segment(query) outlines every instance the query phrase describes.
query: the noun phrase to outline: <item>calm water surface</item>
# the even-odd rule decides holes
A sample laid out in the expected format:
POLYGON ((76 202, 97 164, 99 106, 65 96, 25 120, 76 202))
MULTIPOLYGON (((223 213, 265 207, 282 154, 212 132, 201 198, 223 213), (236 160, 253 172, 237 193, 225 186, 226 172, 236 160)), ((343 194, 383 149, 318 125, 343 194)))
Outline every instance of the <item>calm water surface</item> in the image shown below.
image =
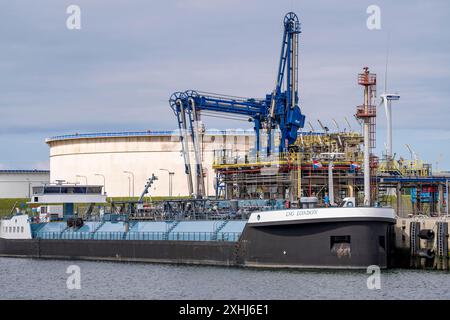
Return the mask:
POLYGON ((450 273, 436 271, 396 270, 382 271, 380 290, 368 290, 366 285, 368 276, 364 271, 304 271, 268 270, 197 266, 154 264, 43 260, 8 258, 0 258, 0 299, 187 299, 450 299, 450 273), (78 265, 81 271, 81 290, 68 290, 66 283, 69 276, 66 272, 69 265, 78 265))

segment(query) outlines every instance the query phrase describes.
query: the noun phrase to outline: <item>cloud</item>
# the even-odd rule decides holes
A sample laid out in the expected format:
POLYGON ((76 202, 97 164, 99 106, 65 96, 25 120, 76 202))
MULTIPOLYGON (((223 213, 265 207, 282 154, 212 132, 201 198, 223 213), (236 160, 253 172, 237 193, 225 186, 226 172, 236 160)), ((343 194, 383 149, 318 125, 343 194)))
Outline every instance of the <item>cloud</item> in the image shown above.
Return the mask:
MULTIPOLYGON (((33 136, 36 146, 27 145, 33 152, 34 162, 43 160, 49 154, 44 137, 73 132, 125 131, 173 129, 177 124, 167 102, 172 92, 192 89, 250 97, 262 97, 273 89, 279 59, 283 14, 292 10, 298 13, 302 24, 299 65, 301 106, 308 119, 316 123, 317 118, 328 124, 333 118, 343 125, 345 116, 356 126, 352 116, 357 105, 362 103, 362 91, 356 82, 356 74, 367 64, 378 76, 378 93, 382 92, 388 34, 390 34, 389 89, 400 92, 401 98, 395 105, 394 122, 396 130, 437 129, 445 131, 450 120, 447 110, 450 103, 450 58, 449 54, 450 2, 407 2, 377 1, 382 11, 382 31, 370 31, 365 27, 369 2, 342 2, 338 4, 328 1, 300 2, 287 1, 185 0, 161 1, 76 1, 82 11, 82 31, 70 31, 65 28, 66 8, 71 2, 67 0, 55 2, 46 0, 24 6, 10 1, 1 10, 6 13, 0 23, 0 51, 3 55, 0 64, 0 119, 6 119, 0 127, 0 135, 15 135, 14 140, 0 139, 3 149, 13 149, 18 160, 9 155, 2 155, 1 162, 9 166, 34 164, 30 162, 19 164, 30 155, 11 144, 33 136)), ((209 118, 204 120, 208 127, 229 128, 231 123, 209 118)), ((381 132, 385 125, 383 110, 379 109, 378 127, 381 132)), ((417 149, 426 149, 426 141, 418 143, 417 149)), ((445 148, 450 148, 450 144, 444 139, 445 148)))

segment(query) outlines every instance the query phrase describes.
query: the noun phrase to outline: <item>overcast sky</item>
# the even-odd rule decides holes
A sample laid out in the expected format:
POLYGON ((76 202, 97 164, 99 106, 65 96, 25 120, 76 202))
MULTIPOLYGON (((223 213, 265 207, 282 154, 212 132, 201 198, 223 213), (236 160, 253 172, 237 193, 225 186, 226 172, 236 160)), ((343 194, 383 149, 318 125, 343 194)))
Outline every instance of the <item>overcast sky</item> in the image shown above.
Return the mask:
MULTIPOLYGON (((406 158, 410 157, 404 143, 409 143, 423 159, 442 169, 450 170, 450 1, 298 1, 214 0, 144 1, 56 0, 24 1, 0 0, 0 169, 48 168, 48 148, 44 138, 62 134, 77 133, 175 129, 176 122, 167 102, 172 92, 190 89, 251 97, 262 97, 273 89, 279 58, 284 14, 289 11, 296 12, 302 24, 299 69, 299 98, 303 113, 318 129, 317 118, 330 128, 334 117, 343 128, 347 116, 355 129, 358 125, 353 118, 356 105, 362 104, 362 91, 356 82, 356 75, 365 65, 378 75, 378 93, 382 93, 387 49, 389 43, 388 89, 401 94, 401 100, 394 103, 394 152, 406 158), (367 8, 371 3, 381 7, 381 30, 368 30, 366 26, 367 8), (75 4, 81 7, 81 30, 66 29, 67 6, 75 4)), ((243 122, 221 122, 212 118, 204 118, 208 128, 251 128, 251 124, 243 122)), ((385 139, 385 113, 380 107, 377 122, 377 150, 381 153, 385 139)))

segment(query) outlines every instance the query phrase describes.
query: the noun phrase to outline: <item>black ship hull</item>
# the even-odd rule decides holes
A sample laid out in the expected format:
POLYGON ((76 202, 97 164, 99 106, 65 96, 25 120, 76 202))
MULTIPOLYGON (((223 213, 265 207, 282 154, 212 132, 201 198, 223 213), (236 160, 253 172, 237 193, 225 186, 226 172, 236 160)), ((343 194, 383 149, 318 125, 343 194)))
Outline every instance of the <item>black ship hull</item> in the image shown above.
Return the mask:
POLYGON ((370 265, 376 265, 382 268, 389 267, 389 256, 391 244, 391 223, 387 221, 359 220, 355 221, 337 221, 310 223, 297 223, 247 224, 238 242, 216 241, 182 241, 160 240, 100 240, 0 239, 0 256, 60 259, 72 259, 138 262, 150 262, 184 264, 281 268, 337 268, 341 269, 366 268, 370 265))

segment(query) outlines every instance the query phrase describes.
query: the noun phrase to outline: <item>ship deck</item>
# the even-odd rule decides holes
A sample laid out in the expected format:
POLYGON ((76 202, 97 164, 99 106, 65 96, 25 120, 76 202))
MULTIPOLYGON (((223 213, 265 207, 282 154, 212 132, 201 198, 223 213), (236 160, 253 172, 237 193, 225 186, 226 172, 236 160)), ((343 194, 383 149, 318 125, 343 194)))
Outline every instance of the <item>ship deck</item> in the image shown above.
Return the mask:
POLYGON ((85 240, 165 240, 188 241, 228 241, 237 242, 248 220, 196 220, 194 221, 132 221, 128 223, 121 221, 114 222, 108 221, 86 221, 80 228, 67 227, 66 222, 51 222, 32 225, 32 238, 48 239, 85 240))

